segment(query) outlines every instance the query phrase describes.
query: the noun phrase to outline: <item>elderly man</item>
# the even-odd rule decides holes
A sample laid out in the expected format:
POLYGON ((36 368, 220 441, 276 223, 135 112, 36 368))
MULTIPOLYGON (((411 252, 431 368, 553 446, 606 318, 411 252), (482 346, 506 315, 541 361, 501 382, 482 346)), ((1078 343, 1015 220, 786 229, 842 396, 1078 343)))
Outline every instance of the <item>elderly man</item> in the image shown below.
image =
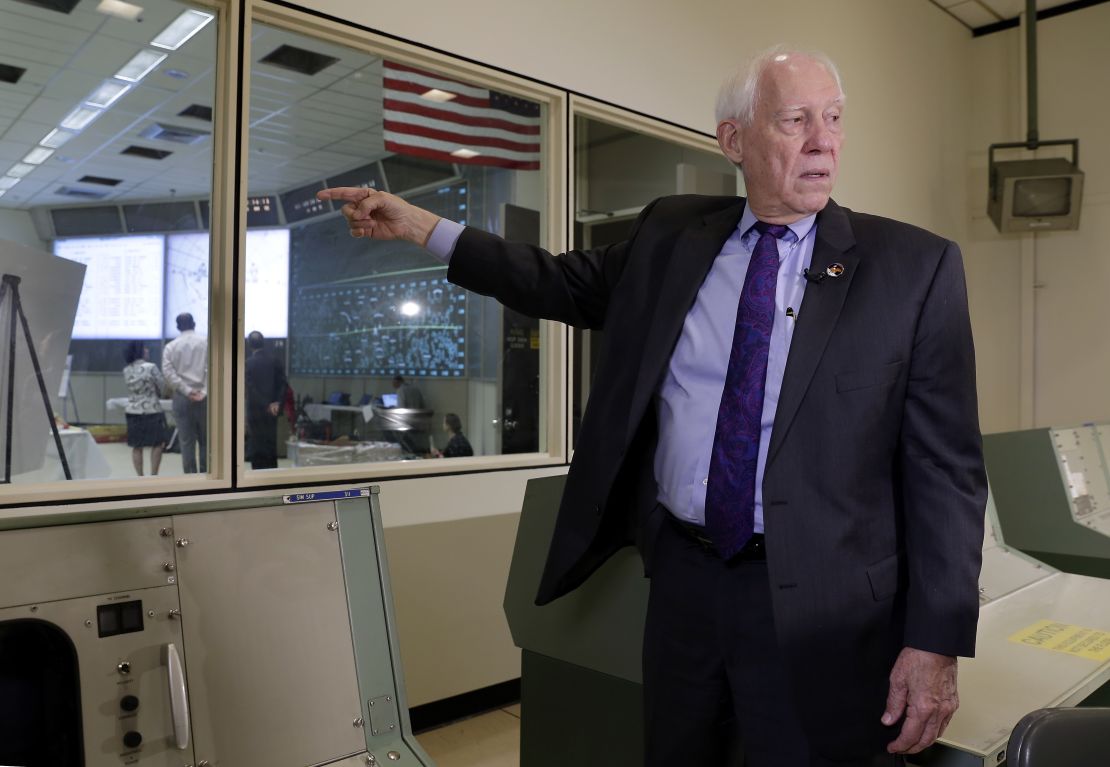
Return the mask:
POLYGON ((843 135, 844 95, 836 68, 825 57, 778 48, 766 53, 721 89, 717 135, 722 152, 743 170, 748 199, 682 196, 658 199, 645 208, 626 243, 559 256, 446 222, 381 192, 329 189, 321 197, 342 200, 352 235, 419 242, 449 262, 449 279, 525 313, 607 331, 537 601, 543 604, 578 586, 617 548, 635 541, 643 553, 652 584, 644 640, 647 759, 650 765, 721 765, 738 734, 750 767, 898 764, 938 738, 957 707, 956 656, 973 654, 985 491, 975 393, 973 352, 960 254, 956 244, 905 224, 851 211, 831 201, 843 135))

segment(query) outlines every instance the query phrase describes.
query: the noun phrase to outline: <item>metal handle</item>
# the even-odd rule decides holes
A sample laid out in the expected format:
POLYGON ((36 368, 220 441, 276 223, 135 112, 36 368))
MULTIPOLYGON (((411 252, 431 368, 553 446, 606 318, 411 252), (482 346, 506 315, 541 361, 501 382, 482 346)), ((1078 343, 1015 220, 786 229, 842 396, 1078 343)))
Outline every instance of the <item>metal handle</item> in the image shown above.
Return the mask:
POLYGON ((185 679, 181 662, 176 648, 173 643, 167 643, 165 647, 165 662, 167 668, 171 715, 173 726, 175 746, 182 751, 188 747, 190 727, 188 703, 186 692, 185 679))

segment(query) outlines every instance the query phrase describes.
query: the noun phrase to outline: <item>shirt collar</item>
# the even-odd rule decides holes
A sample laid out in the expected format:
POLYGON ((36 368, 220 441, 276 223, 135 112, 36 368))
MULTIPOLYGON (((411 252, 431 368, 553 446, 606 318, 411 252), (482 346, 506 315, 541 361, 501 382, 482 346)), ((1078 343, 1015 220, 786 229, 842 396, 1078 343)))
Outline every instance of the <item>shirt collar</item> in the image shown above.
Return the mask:
MULTIPOLYGON (((788 225, 789 230, 795 235, 795 242, 801 242, 812 230, 815 224, 817 215, 816 213, 788 225)), ((758 220, 747 203, 745 203, 744 210, 738 225, 738 230, 741 234, 745 238, 758 220)))

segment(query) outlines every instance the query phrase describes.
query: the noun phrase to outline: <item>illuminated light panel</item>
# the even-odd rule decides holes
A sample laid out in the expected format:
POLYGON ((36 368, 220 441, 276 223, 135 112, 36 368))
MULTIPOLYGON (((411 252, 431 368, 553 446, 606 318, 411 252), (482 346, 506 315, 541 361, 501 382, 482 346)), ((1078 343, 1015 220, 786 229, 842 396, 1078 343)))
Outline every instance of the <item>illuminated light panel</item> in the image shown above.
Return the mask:
POLYGON ((36 166, 34 165, 23 163, 18 163, 9 169, 6 175, 12 177, 19 179, 24 177, 34 170, 36 166))
POLYGON ((142 79, 167 58, 168 54, 160 53, 149 50, 143 50, 137 54, 114 75, 118 79, 133 83, 138 82, 142 79))
POLYGON ((418 315, 421 311, 421 307, 417 303, 409 301, 402 304, 400 311, 404 316, 411 317, 418 315))
POLYGON ((482 153, 466 148, 461 148, 450 153, 451 155, 462 159, 470 159, 478 156, 482 153))
POLYGON ((104 14, 131 21, 139 21, 144 9, 140 6, 120 0, 102 0, 97 7, 97 11, 104 14))
POLYGON ((77 134, 59 129, 54 129, 39 142, 40 146, 57 149, 63 145, 77 134))
POLYGON ((104 81, 86 100, 85 104, 102 109, 106 109, 133 87, 132 84, 113 79, 104 81))
POLYGON ((455 99, 457 94, 452 93, 438 89, 433 88, 421 94, 421 98, 440 103, 449 101, 455 99))
POLYGON ((8 176, 0 177, 0 190, 6 190, 10 189, 20 182, 21 179, 8 176))
POLYGON ((5 194, 7 190, 3 189, 0 189, 0 197, 1 197, 5 194))
POLYGON ((173 21, 152 41, 150 45, 169 50, 176 50, 214 19, 214 15, 193 9, 184 12, 173 21))
POLYGON ((81 106, 73 110, 59 123, 60 127, 74 131, 81 131, 95 120, 102 114, 102 110, 85 106, 81 106))
POLYGON ((44 162, 54 154, 54 150, 41 147, 36 147, 29 152, 23 159, 23 163, 34 165, 38 165, 44 162))

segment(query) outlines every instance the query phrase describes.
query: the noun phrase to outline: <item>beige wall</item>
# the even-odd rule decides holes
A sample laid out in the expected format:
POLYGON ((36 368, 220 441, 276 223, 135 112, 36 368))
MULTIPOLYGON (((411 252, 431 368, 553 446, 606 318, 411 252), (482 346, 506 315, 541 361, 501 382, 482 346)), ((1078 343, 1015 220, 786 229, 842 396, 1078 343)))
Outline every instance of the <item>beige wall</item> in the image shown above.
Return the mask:
POLYGON ((1104 35, 1110 27, 1110 5, 1103 4, 1038 23, 1039 132, 1042 139, 1080 139, 1080 167, 1086 173, 1080 231, 1028 235, 999 235, 986 217, 987 149, 990 143, 1025 139, 1023 34, 1017 29, 977 39, 970 44, 974 98, 966 122, 968 138, 969 239, 964 243, 976 336, 984 432, 1039 426, 1064 426, 1110 418, 1110 401, 1104 384, 1110 377, 1110 309, 1105 298, 1110 287, 1110 150, 1104 138, 1110 128, 1110 100, 1103 97, 1110 68, 1110 50, 1104 35))

